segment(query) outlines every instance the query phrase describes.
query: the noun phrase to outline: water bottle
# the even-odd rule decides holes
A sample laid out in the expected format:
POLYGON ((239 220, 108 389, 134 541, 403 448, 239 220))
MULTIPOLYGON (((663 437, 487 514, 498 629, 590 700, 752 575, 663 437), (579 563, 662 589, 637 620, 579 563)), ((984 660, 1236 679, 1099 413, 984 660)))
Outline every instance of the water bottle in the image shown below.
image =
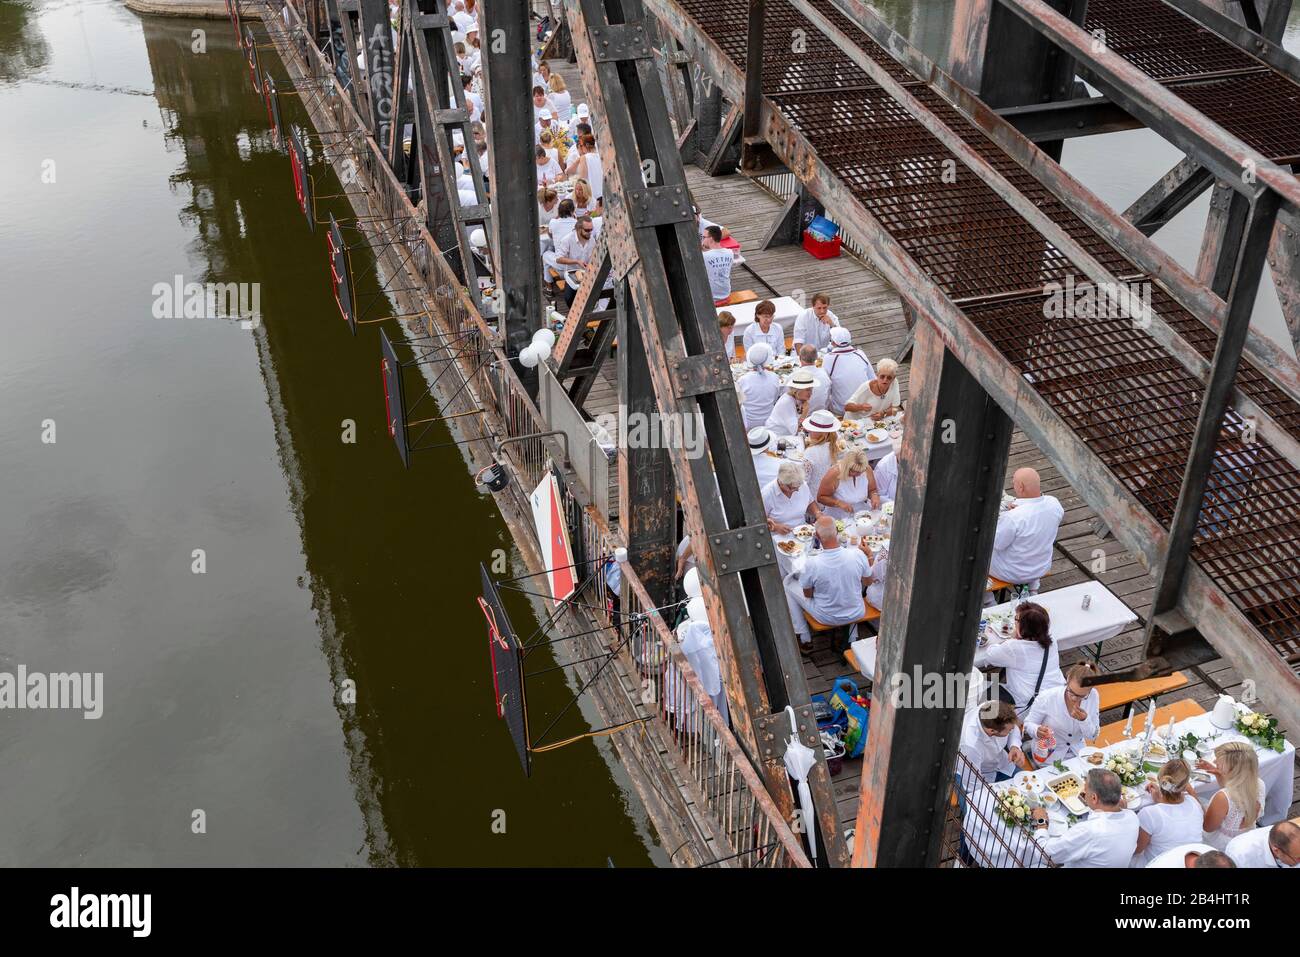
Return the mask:
POLYGON ((1056 741, 1053 735, 1049 734, 1045 737, 1036 737, 1033 751, 1033 755, 1035 764, 1041 767, 1047 763, 1056 746, 1056 741))

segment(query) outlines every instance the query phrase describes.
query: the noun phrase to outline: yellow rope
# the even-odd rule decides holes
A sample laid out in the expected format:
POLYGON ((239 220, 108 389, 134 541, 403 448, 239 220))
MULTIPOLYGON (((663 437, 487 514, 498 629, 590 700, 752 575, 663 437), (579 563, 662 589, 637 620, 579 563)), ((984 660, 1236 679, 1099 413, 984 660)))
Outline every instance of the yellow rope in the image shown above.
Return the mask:
POLYGON ((589 738, 607 736, 635 725, 642 725, 648 719, 644 718, 635 720, 597 732, 590 732, 574 736, 570 738, 544 746, 528 749, 534 753, 541 753, 557 749, 572 743, 589 738))

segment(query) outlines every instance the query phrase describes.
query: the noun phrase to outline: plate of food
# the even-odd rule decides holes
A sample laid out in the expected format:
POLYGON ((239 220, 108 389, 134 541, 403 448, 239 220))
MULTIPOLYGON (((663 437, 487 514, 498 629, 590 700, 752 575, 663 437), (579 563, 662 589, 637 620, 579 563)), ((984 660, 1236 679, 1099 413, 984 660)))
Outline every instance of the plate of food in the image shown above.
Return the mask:
POLYGON ((1094 747, 1083 747, 1079 753, 1079 757, 1088 764, 1095 767, 1100 767, 1105 759, 1105 755, 1102 749, 1094 747))
POLYGON ((803 553, 804 545, 801 541, 787 539, 777 542, 777 547, 785 554, 789 556, 795 556, 803 553))
POLYGON ((1038 774, 1032 772, 1022 771, 1015 776, 1014 783, 1024 790, 1032 794, 1036 794, 1044 788, 1045 786, 1038 774))
POLYGON ((875 534, 863 536, 862 543, 874 551, 886 547, 889 542, 889 537, 882 535, 875 534))
POLYGON ((1080 798, 1084 785, 1082 778, 1077 774, 1071 772, 1047 779, 1046 786, 1069 812, 1080 816, 1088 811, 1080 798))
POLYGON ((810 541, 814 537, 815 531, 814 526, 807 524, 803 524, 795 528, 792 533, 793 537, 798 540, 804 542, 810 541))
POLYGON ((888 440, 889 438, 888 432, 884 430, 873 429, 865 434, 865 438, 867 442, 874 445, 878 445, 888 440))
POLYGON ((791 443, 787 445, 783 452, 784 457, 789 460, 799 462, 803 461, 804 457, 804 452, 795 444, 793 444, 793 439, 787 438, 787 441, 791 443))

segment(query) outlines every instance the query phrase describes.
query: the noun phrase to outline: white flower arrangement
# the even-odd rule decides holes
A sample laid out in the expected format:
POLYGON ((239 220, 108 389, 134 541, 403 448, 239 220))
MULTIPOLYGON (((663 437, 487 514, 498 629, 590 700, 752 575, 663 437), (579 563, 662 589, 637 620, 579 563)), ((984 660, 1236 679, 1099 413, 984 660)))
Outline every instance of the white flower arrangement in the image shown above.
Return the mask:
POLYGON ((1026 795, 1016 788, 1012 787, 1003 791, 999 797, 998 813, 1009 826, 1014 827, 1024 824, 1029 820, 1032 808, 1026 795))
POLYGON ((1244 711, 1237 716, 1236 729, 1258 747, 1269 749, 1279 753, 1283 752, 1286 738, 1277 730, 1278 722, 1276 718, 1256 712, 1244 711))
POLYGON ((1117 775, 1124 786, 1135 786, 1145 779, 1145 772, 1141 763, 1135 755, 1130 753, 1117 753, 1109 756, 1106 761, 1104 767, 1117 775))

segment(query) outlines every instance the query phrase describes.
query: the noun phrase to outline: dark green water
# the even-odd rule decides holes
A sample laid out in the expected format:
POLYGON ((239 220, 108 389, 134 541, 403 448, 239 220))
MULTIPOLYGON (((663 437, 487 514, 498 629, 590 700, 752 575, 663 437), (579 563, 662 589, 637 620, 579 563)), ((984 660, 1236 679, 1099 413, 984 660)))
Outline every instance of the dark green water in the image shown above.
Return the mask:
MULTIPOLYGON (((104 672, 104 716, 93 722, 72 711, 0 711, 0 865, 169 864, 645 865, 666 860, 602 745, 585 742, 542 756, 526 781, 495 711, 482 618, 475 603, 479 561, 512 544, 489 498, 478 495, 456 449, 423 454, 406 473, 384 431, 375 325, 351 338, 329 295, 323 233, 310 233, 294 201, 287 157, 274 150, 227 22, 137 18, 114 0, 15 3, 0 2, 0 520, 0 670, 104 672), (154 319, 152 286, 181 274, 187 281, 259 283, 263 327, 249 331, 232 319, 154 319), (356 706, 339 703, 344 680, 356 682, 356 706), (192 29, 206 30, 207 53, 192 53, 192 29), (356 444, 342 442, 343 420, 356 420, 356 444), (206 552, 206 574, 192 573, 193 550, 206 552), (206 834, 192 833, 195 808, 206 812, 206 834), (56 442, 41 442, 42 422, 54 419, 56 442), (42 182, 45 160, 54 160, 54 183, 42 182), (504 812, 505 834, 493 832, 495 812, 504 812)), ((556 711, 572 693, 558 674, 530 685, 535 709, 556 711)), ((554 737, 580 733, 595 718, 573 712, 554 737)), ((513 609, 521 629, 536 627, 531 608, 513 609)))

